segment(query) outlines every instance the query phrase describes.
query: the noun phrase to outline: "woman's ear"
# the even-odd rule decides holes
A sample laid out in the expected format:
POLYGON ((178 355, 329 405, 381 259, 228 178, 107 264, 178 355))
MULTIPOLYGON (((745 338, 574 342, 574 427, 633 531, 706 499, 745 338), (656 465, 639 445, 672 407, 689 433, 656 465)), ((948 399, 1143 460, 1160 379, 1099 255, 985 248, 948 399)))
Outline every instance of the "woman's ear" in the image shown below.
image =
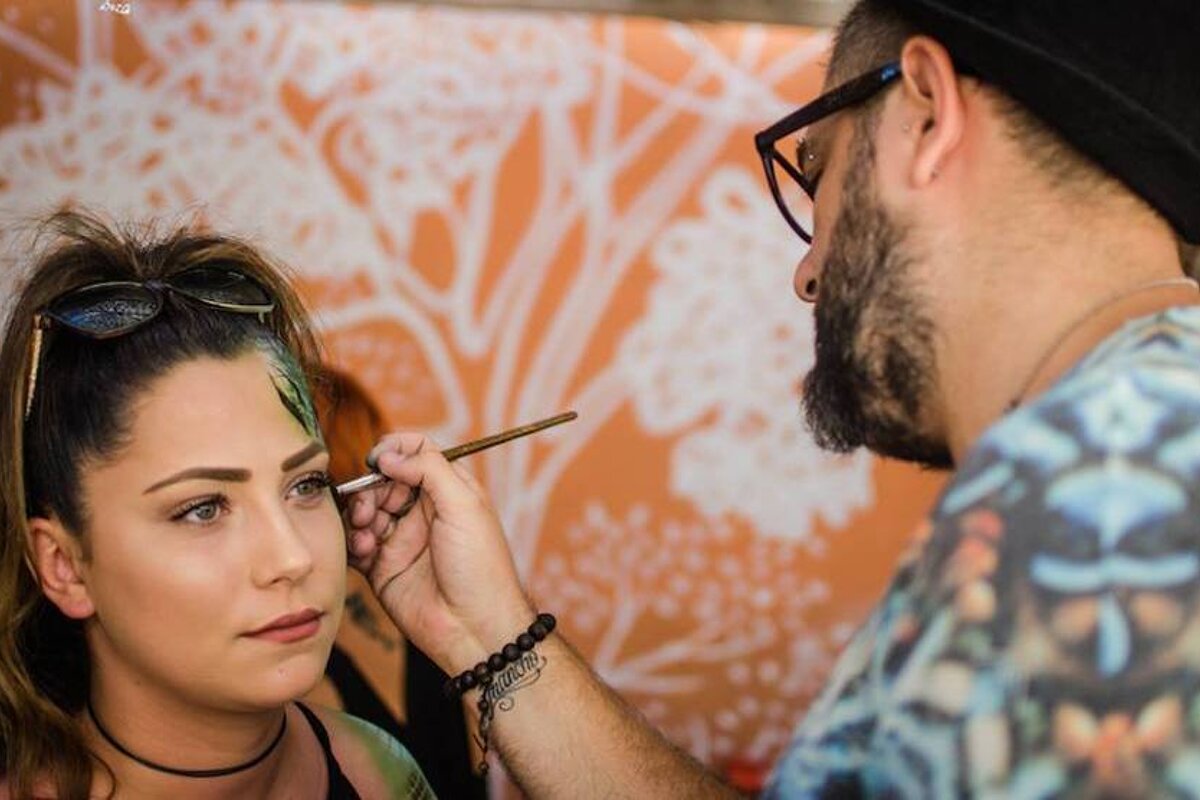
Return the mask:
POLYGON ((82 549, 78 538, 69 533, 57 518, 34 517, 27 521, 28 545, 35 577, 46 597, 68 618, 82 620, 91 617, 96 611, 84 578, 84 563, 82 549))

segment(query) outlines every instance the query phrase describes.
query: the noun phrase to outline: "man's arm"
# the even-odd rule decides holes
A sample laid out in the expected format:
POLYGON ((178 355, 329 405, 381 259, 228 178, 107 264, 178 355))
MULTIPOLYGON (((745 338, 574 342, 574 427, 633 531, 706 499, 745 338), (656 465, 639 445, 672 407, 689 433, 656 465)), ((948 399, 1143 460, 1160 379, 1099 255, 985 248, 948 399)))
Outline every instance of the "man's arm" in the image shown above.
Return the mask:
POLYGON ((545 662, 537 679, 503 696, 513 701, 509 709, 497 708, 491 730, 491 746, 498 750, 508 770, 531 798, 606 798, 629 797, 664 798, 721 798, 738 796, 680 749, 671 744, 636 711, 598 679, 575 650, 559 636, 552 634, 533 651, 545 662))
MULTIPOLYGON (((446 672, 454 676, 480 663, 524 632, 537 616, 521 587, 503 531, 483 489, 460 465, 450 463, 419 434, 398 434, 385 438, 374 452, 379 470, 393 479, 393 484, 354 496, 347 511, 348 546, 352 563, 366 574, 384 608, 404 633, 446 672), (416 486, 422 487, 420 503, 401 520, 392 518, 416 486)), ((530 797, 610 798, 617 797, 689 798, 732 797, 737 795, 666 739, 598 679, 574 650, 556 632, 535 646, 538 668, 510 685, 502 674, 495 679, 496 705, 487 740, 530 797)), ((467 696, 477 700, 481 691, 475 688, 467 696)))

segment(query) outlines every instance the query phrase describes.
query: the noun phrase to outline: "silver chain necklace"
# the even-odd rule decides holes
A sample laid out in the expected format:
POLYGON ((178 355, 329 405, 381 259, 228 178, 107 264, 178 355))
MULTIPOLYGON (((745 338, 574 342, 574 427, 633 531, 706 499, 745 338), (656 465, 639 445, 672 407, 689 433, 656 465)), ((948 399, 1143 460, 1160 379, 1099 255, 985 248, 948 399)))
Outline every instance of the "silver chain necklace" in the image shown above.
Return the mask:
POLYGON ((1145 291, 1173 286, 1188 287, 1200 293, 1200 283, 1188 276, 1151 281, 1117 293, 1096 304, 1063 331, 1043 353, 1013 399, 1006 410, 1011 411, 1018 407, 1041 374, 1046 365, 1069 337, 1084 325, 1113 304, 1126 298, 1145 291))

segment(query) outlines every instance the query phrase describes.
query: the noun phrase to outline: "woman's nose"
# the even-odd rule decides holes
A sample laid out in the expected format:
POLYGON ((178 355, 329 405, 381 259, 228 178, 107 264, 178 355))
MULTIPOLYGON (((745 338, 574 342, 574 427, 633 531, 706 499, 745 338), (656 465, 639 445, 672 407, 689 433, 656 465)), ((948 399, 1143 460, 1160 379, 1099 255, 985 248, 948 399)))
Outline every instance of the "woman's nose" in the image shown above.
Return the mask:
POLYGON ((268 586, 280 581, 298 582, 312 571, 314 563, 313 553, 307 541, 284 509, 274 509, 262 515, 255 534, 260 544, 255 550, 255 563, 251 565, 253 578, 257 585, 268 586))

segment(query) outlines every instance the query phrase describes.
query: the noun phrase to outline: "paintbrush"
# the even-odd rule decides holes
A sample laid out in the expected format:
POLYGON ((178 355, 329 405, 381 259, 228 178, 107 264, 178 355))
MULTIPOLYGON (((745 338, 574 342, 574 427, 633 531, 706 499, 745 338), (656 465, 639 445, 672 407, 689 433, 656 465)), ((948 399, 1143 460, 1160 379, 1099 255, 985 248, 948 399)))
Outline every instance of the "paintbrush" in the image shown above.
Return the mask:
MULTIPOLYGON (((478 452, 576 419, 578 414, 572 410, 555 416, 458 445, 442 452, 449 462, 478 452)), ((336 486, 334 490, 337 497, 343 499, 354 493, 378 486, 391 481, 389 477, 377 472, 373 472, 336 486)), ((417 493, 415 486, 409 500, 394 516, 401 516, 411 507, 417 493)))

